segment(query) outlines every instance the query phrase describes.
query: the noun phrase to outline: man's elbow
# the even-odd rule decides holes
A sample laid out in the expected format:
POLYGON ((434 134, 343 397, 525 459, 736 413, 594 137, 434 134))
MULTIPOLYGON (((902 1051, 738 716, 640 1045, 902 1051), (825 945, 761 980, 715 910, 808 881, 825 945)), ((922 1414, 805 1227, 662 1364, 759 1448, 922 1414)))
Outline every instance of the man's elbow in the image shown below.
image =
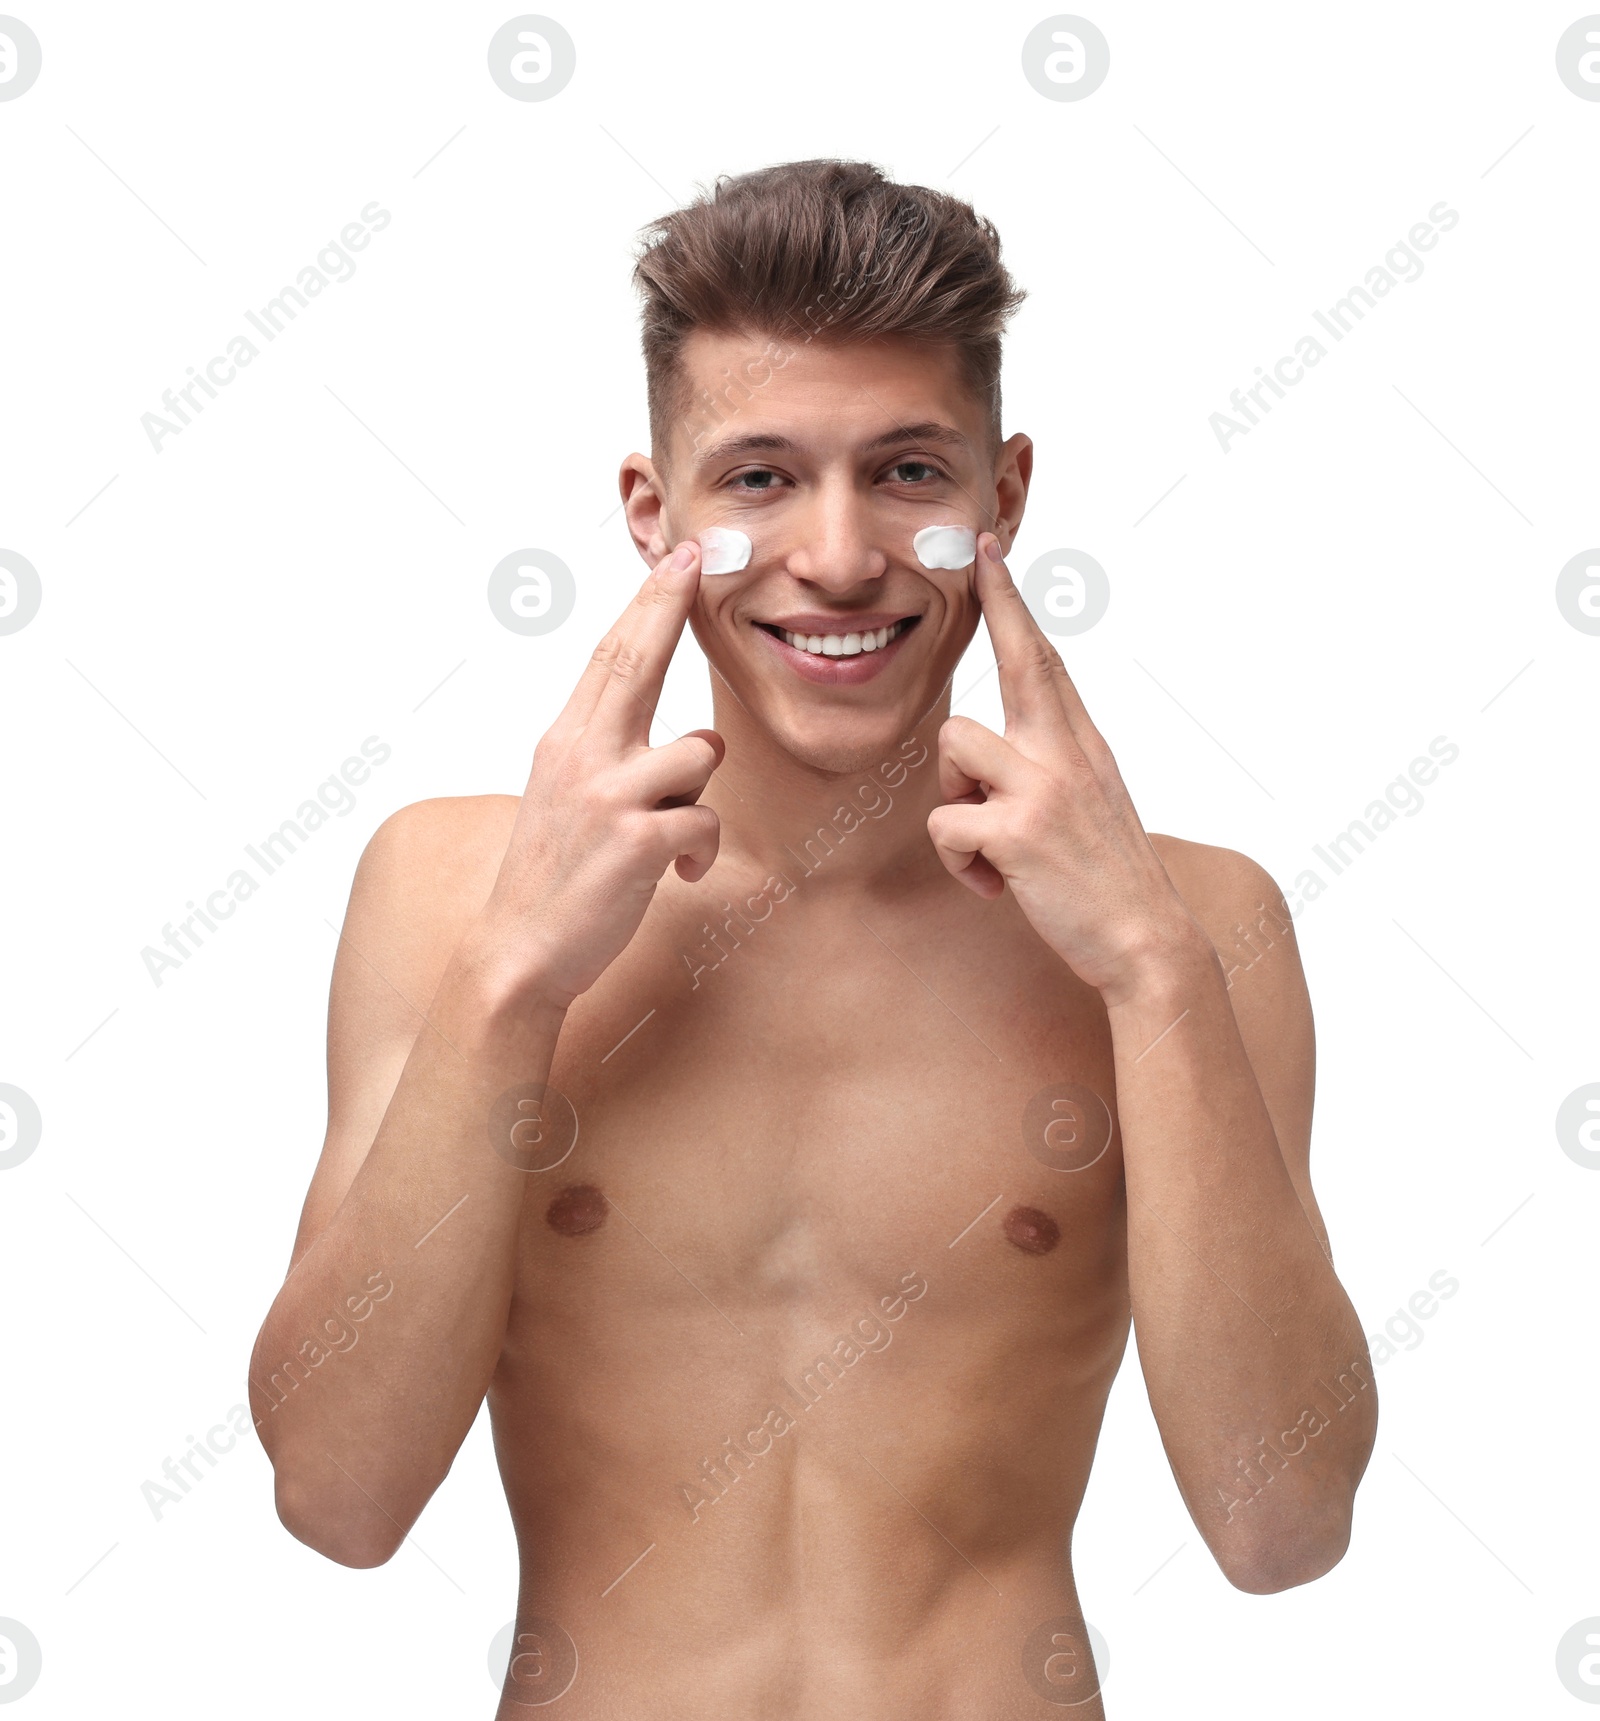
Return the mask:
POLYGON ((355 1517, 331 1509, 327 1501, 307 1493, 280 1478, 275 1486, 275 1505, 280 1522, 296 1539, 332 1561, 351 1568, 368 1569, 382 1565, 392 1558, 406 1537, 398 1525, 370 1509, 355 1517))
POLYGON ((1272 1594, 1313 1582, 1328 1573, 1342 1559, 1350 1544, 1351 1520, 1347 1513, 1339 1521, 1298 1533, 1236 1544, 1217 1551, 1218 1564, 1232 1586, 1249 1594, 1272 1594))

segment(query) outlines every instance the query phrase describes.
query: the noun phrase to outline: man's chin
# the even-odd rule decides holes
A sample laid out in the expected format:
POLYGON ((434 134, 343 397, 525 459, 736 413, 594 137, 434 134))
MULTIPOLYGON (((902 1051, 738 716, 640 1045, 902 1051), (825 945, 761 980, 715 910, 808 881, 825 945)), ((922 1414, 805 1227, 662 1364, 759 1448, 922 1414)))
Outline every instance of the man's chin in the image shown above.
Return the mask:
POLYGON ((864 743, 858 740, 847 743, 824 743, 806 738, 778 733, 772 737, 781 748, 801 766, 826 776, 850 776, 865 772, 892 758, 901 737, 864 743))
POLYGON ((769 745, 804 769, 827 776, 845 776, 873 769, 895 758, 902 743, 926 721, 930 722, 944 690, 925 690, 909 706, 903 695, 887 697, 880 706, 861 706, 852 711, 828 710, 825 690, 818 689, 817 707, 809 709, 808 689, 782 698, 744 673, 735 678, 724 665, 717 676, 741 710, 741 728, 745 723, 769 745))
POLYGON ((756 711, 751 714, 773 748, 805 770, 825 776, 849 776, 872 770, 895 758, 910 729, 897 705, 895 710, 856 713, 846 728, 835 715, 827 722, 807 723, 805 713, 756 711))

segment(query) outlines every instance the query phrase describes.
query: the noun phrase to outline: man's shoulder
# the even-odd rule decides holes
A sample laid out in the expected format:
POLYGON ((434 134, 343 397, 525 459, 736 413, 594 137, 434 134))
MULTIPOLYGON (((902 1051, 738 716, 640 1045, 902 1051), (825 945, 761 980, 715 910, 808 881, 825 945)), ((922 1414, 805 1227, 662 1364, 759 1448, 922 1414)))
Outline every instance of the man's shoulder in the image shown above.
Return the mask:
POLYGON ((394 856, 436 861, 450 857, 473 855, 498 838, 502 851, 519 803, 517 797, 508 793, 434 797, 407 804, 388 816, 376 830, 369 846, 380 845, 394 856))
POLYGON ((1269 871, 1241 851, 1151 832, 1149 839, 1172 881, 1193 913, 1204 905, 1224 909, 1248 897, 1245 908, 1253 907, 1264 897, 1267 907, 1282 902, 1282 893, 1269 871))
MULTIPOLYGON (((1268 948, 1279 943, 1295 948, 1293 921, 1283 892, 1267 869, 1241 851, 1160 834, 1150 834, 1150 841, 1190 915, 1210 938, 1230 976, 1236 965, 1253 963, 1252 954, 1264 942, 1268 948)), ((1281 979, 1292 991, 1300 982, 1286 970, 1281 979)), ((1298 959, 1287 965, 1297 971, 1298 959)), ((1285 965, 1274 964, 1275 973, 1285 965)))
POLYGON ((499 869, 519 803, 513 794, 434 797, 403 806, 384 820, 369 840, 358 870, 356 892, 411 905, 425 904, 442 913, 473 914, 483 903, 499 869))

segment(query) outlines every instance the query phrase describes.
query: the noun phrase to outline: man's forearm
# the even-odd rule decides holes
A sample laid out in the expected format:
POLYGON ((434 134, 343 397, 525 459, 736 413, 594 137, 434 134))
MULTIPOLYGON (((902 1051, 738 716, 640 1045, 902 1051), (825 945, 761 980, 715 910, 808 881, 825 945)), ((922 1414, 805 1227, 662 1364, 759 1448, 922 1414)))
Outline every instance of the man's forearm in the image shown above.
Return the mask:
MULTIPOLYGON (((257 1339, 250 1374, 252 1415, 274 1466, 280 1515, 295 1534, 345 1564, 374 1564, 391 1554, 447 1471, 481 1404, 501 1348, 511 1294, 526 1172, 491 1146, 491 1108, 510 1089, 546 1082, 565 1012, 523 987, 505 989, 484 972, 469 939, 447 967, 370 1150, 333 1218, 281 1287, 257 1339)), ((538 1110, 528 1107, 529 1131, 537 1130, 538 1110)))
POLYGON ((1163 1442, 1192 1515, 1230 1579, 1246 1589, 1276 1589, 1318 1576, 1343 1554, 1354 1491, 1370 1452, 1377 1417, 1362 1328, 1291 1181, 1235 1019, 1216 952, 1204 937, 1156 960, 1109 1008, 1128 1195, 1130 1293, 1140 1359, 1163 1442))

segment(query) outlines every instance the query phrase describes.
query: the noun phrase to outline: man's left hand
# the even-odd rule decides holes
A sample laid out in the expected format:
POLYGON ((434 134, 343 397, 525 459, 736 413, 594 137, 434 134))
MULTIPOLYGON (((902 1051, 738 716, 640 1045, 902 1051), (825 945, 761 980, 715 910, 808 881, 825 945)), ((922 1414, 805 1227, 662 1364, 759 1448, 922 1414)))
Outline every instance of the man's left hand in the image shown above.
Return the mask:
POLYGON ((1110 1005, 1130 996, 1157 966, 1189 952, 1210 950, 1209 941, 1180 898, 1142 825, 1107 743, 1095 727, 1056 649, 1032 617, 1002 558, 998 538, 985 532, 978 539, 973 579, 998 662, 1005 726, 1003 737, 968 717, 952 716, 939 734, 940 785, 946 802, 929 816, 928 831, 947 870, 982 898, 996 899, 1008 885, 1036 932, 1110 1005))

